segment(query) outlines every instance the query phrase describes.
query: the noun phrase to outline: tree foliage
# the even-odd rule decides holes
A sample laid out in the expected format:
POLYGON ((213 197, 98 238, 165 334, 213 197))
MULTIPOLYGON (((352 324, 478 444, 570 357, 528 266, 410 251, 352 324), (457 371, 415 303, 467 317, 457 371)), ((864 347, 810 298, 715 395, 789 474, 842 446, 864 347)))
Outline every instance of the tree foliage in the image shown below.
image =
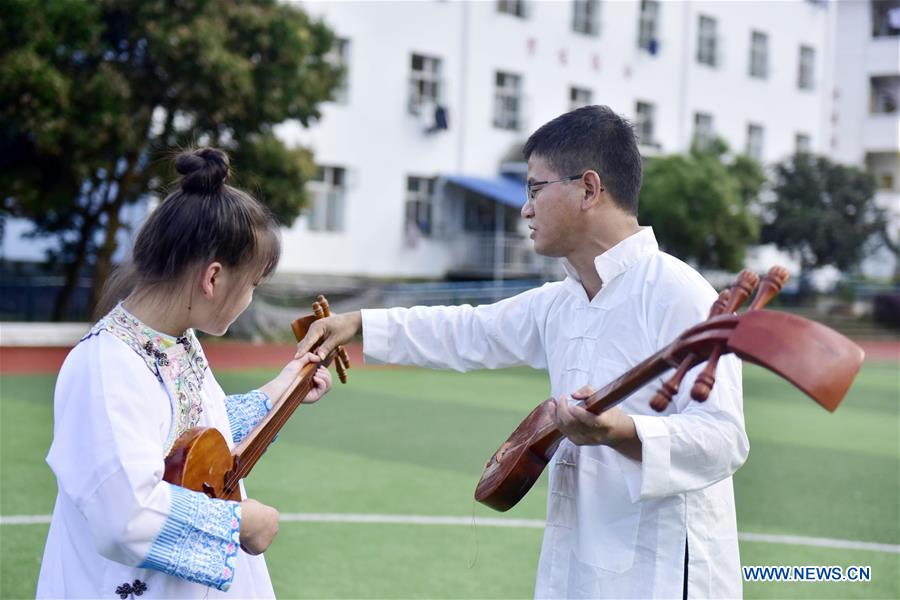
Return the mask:
POLYGON ((775 166, 773 188, 774 198, 766 204, 767 216, 762 232, 762 241, 774 243, 781 248, 797 252, 803 271, 828 265, 844 270, 855 268, 865 256, 870 242, 878 235, 883 235, 887 223, 884 211, 875 204, 876 183, 872 175, 855 167, 834 163, 825 157, 801 153, 775 166))
POLYGON ((328 99, 341 73, 328 57, 335 38, 325 24, 311 19, 295 5, 271 0, 118 0, 13 0, 5 2, 0 28, 0 182, 3 213, 33 220, 36 235, 57 237, 60 246, 50 259, 66 266, 67 284, 58 304, 56 317, 62 317, 69 294, 79 274, 94 270, 94 300, 110 269, 124 208, 152 194, 166 191, 161 187, 172 178, 171 160, 180 148, 198 144, 218 145, 232 153, 236 170, 233 181, 256 192, 286 225, 295 220, 305 200, 303 183, 315 172, 309 151, 287 148, 273 133, 272 126, 293 118, 305 125, 319 117, 318 104, 328 99), (244 173, 254 173, 254 179, 241 179, 244 173))
POLYGON ((695 145, 687 155, 672 155, 650 159, 645 167, 639 206, 639 217, 643 224, 652 225, 662 248, 680 258, 696 262, 701 267, 738 271, 743 265, 746 247, 757 240, 760 225, 750 209, 766 180, 759 165, 749 157, 730 155, 724 142, 717 140, 703 149, 695 145))

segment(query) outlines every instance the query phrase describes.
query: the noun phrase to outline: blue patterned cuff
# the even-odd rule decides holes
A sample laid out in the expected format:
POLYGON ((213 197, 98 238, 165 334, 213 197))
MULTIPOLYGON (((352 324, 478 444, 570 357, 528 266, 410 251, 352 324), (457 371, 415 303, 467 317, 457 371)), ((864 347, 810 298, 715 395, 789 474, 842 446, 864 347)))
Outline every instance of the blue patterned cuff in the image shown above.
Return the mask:
POLYGON ((226 409, 232 433, 233 443, 239 443, 266 415, 271 410, 272 406, 269 396, 259 390, 254 390, 244 394, 229 395, 225 399, 226 409))
POLYGON ((170 485, 171 499, 170 513, 159 535, 152 545, 149 553, 138 568, 151 568, 167 574, 224 591, 228 590, 233 580, 237 554, 240 544, 241 505, 237 502, 212 499, 201 493, 170 485))

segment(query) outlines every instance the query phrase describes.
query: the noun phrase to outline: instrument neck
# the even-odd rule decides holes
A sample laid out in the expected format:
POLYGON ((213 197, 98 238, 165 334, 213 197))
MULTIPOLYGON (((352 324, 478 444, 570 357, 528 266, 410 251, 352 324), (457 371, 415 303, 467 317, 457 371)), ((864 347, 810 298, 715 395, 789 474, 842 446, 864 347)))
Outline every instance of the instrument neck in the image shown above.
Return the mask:
MULTIPOLYGON (((622 402, 637 390, 672 367, 663 357, 671 349, 671 344, 640 363, 615 380, 595 392, 584 401, 584 408, 591 413, 598 415, 622 402)), ((536 440, 529 448, 534 452, 543 456, 549 461, 564 435, 556 428, 555 423, 551 422, 535 436, 536 440)))
POLYGON ((247 475, 295 411, 314 387, 313 377, 320 366, 328 366, 333 357, 333 352, 319 363, 311 363, 304 366, 295 382, 267 415, 263 419, 236 447, 233 452, 235 463, 234 469, 229 477, 229 486, 237 484, 238 480, 247 475))

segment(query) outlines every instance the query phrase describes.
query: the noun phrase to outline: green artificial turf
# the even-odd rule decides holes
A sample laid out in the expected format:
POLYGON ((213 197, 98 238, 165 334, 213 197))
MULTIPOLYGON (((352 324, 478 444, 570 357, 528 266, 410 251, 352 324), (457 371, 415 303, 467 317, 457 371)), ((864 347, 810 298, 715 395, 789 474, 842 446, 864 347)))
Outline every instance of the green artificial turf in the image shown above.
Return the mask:
MULTIPOLYGON (((543 518, 546 489, 543 479, 518 507, 502 515, 472 502, 472 492, 485 461, 527 412, 549 393, 545 374, 524 369, 463 374, 412 369, 353 369, 349 381, 316 405, 301 407, 245 483, 250 495, 287 513, 341 513, 478 517, 543 518)), ((830 415, 774 375, 755 367, 745 367, 745 413, 751 444, 751 457, 735 478, 739 531, 900 544, 900 374, 896 363, 867 363, 843 405, 830 415)), ((284 522, 267 558, 278 597, 405 598, 484 598, 531 596, 541 536, 541 529, 383 524, 284 522)), ((52 375, 4 375, 0 384, 0 507, 3 516, 51 513, 56 483, 44 460, 52 432, 52 375)), ((865 583, 744 583, 746 598, 900 598, 900 559, 897 554, 843 549, 741 542, 743 565, 871 565, 873 581, 865 583)), ((46 524, 0 526, 0 598, 32 597, 47 528, 46 524)), ((217 375, 227 392, 247 391, 274 375, 274 371, 231 371, 217 375)))

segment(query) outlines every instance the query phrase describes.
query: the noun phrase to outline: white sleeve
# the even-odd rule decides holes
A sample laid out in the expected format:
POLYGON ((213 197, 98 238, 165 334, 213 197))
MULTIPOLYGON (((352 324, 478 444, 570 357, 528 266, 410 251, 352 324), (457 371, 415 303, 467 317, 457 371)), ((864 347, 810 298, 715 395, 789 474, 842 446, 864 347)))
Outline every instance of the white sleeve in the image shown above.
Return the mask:
MULTIPOLYGON (((690 391, 696 377, 707 364, 702 363, 687 373, 666 416, 632 415, 638 435, 642 442, 642 456, 640 480, 640 499, 664 497, 705 488, 732 475, 746 461, 749 451, 749 444, 744 425, 742 402, 741 363, 733 354, 720 358, 716 371, 716 382, 706 402, 695 402, 690 396, 690 391)), ((667 345, 687 328, 705 319, 707 315, 700 302, 680 304, 672 303, 663 311, 661 321, 649 325, 657 327, 659 348, 667 345)))
POLYGON ((447 368, 462 371, 484 368, 499 368, 522 365, 545 370, 547 362, 544 346, 544 326, 552 283, 496 303, 474 307, 467 305, 362 310, 364 349, 366 356, 378 362, 413 365, 440 369, 447 368))
POLYGON ((224 590, 231 585, 239 542, 240 504, 210 498, 163 481, 164 447, 171 421, 171 408, 166 393, 141 358, 122 342, 103 332, 76 348, 64 366, 55 391, 54 439, 47 459, 57 478, 60 491, 70 497, 89 525, 96 551, 105 558, 128 565, 156 569, 171 575, 224 590))

